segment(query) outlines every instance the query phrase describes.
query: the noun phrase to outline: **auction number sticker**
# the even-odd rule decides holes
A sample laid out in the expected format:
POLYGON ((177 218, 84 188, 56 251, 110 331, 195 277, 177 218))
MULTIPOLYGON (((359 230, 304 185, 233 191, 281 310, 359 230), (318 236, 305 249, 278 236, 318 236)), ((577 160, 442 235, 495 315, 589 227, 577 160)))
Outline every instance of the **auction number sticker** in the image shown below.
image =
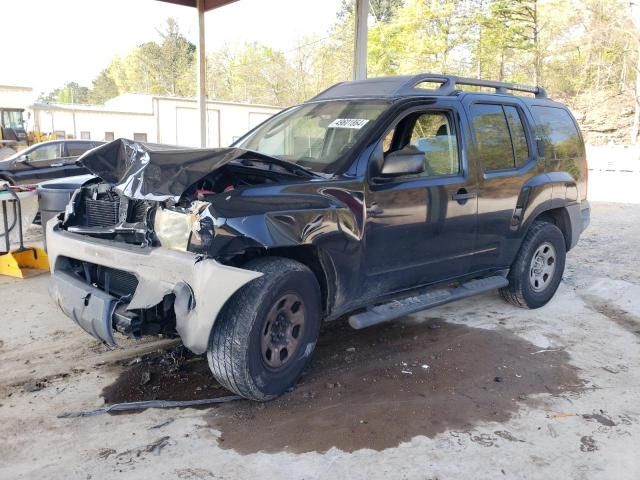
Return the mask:
POLYGON ((353 119, 346 118, 342 119, 337 119, 332 122, 329 126, 329 128, 339 128, 356 129, 360 129, 366 125, 370 121, 367 119, 353 119))

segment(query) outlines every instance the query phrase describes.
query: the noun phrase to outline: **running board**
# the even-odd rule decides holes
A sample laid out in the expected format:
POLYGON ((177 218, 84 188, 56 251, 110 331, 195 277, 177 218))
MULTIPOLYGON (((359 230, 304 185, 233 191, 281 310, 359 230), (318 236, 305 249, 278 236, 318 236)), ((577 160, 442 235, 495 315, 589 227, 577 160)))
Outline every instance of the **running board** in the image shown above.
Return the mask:
POLYGON ((433 290, 419 295, 412 296, 371 307, 364 312, 353 315, 349 318, 349 325, 355 329, 360 329, 391 320, 451 302, 462 299, 507 286, 509 282, 505 277, 500 275, 471 280, 460 285, 459 287, 433 290))

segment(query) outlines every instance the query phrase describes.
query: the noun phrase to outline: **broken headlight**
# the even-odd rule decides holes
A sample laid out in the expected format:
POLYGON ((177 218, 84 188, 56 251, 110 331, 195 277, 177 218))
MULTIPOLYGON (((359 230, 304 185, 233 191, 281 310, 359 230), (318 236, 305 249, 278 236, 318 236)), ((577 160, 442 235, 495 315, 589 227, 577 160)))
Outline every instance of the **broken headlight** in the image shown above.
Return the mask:
POLYGON ((213 223, 207 212, 208 202, 192 202, 190 209, 179 210, 175 210, 163 208, 158 208, 155 214, 154 229, 156 235, 161 245, 166 248, 177 250, 187 251, 191 241, 199 244, 203 243, 203 236, 208 239, 213 236, 213 223))

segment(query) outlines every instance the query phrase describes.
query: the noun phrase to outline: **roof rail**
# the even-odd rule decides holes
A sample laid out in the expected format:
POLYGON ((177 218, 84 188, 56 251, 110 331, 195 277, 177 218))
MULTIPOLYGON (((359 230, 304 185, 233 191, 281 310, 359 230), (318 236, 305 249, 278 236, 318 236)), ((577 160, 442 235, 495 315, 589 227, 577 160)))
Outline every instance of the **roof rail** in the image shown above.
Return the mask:
POLYGON ((493 88, 497 94, 506 94, 510 91, 524 92, 534 94, 536 98, 547 98, 546 92, 543 87, 478 79, 460 77, 448 75, 442 75, 425 73, 416 75, 410 78, 403 86, 398 93, 414 93, 418 90, 426 90, 422 88, 417 88, 420 83, 441 83, 440 87, 435 89, 431 89, 434 95, 454 95, 457 91, 456 86, 461 85, 493 88))
POLYGON ((538 99, 547 98, 546 92, 542 87, 517 84, 429 73, 423 73, 415 75, 376 77, 365 80, 354 81, 338 83, 321 92, 308 101, 315 101, 328 99, 374 97, 391 98, 399 96, 416 96, 433 95, 437 96, 454 95, 460 91, 456 88, 463 85, 493 88, 497 94, 507 94, 511 91, 526 92, 534 95, 538 99), (436 83, 435 88, 425 88, 420 85, 426 83, 436 83))

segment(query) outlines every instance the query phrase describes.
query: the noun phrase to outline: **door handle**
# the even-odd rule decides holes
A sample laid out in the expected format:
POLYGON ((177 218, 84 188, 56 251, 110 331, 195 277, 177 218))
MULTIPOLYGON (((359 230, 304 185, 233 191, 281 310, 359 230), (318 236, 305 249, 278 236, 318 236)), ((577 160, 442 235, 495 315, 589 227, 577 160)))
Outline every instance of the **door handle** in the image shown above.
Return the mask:
POLYGON ((367 208, 367 215, 370 217, 376 217, 383 214, 385 210, 381 208, 376 202, 372 203, 370 207, 367 208))
POLYGON ((64 165, 63 163, 54 163, 50 164, 50 167, 60 167, 64 165))
POLYGON ((466 189, 462 188, 452 195, 452 199, 457 201, 458 203, 463 204, 467 202, 465 201, 472 199, 476 197, 476 193, 474 192, 468 192, 466 189))

